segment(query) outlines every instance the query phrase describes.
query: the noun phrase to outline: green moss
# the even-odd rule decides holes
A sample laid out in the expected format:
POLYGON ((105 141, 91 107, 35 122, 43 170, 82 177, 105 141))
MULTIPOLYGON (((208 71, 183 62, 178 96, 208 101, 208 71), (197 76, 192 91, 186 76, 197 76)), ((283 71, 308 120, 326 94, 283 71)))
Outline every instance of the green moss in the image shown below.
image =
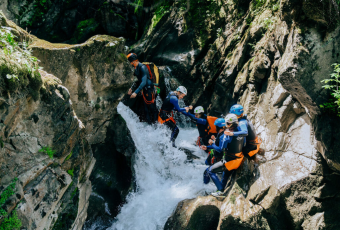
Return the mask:
POLYGON ((98 27, 99 25, 99 24, 94 18, 90 18, 82 21, 78 23, 77 27, 72 39, 71 38, 71 43, 75 44, 83 41, 84 37, 84 35, 94 33, 98 27))
POLYGON ((170 1, 164 1, 163 4, 158 7, 157 8, 154 13, 151 24, 147 33, 147 35, 150 35, 153 29, 162 18, 165 14, 169 12, 170 8, 172 2, 170 1))
POLYGON ((49 10, 52 7, 53 3, 51 0, 26 0, 28 1, 24 1, 19 10, 19 14, 17 16, 19 19, 21 26, 25 27, 32 26, 43 21, 44 16, 49 10), (27 11, 28 9, 32 9, 31 11, 27 11), (33 5, 33 8, 29 7, 33 5))
POLYGON ((6 87, 2 90, 9 92, 10 94, 15 93, 19 93, 28 89, 34 100, 37 100, 39 97, 39 91, 42 85, 42 81, 41 76, 39 72, 38 59, 35 57, 31 56, 31 50, 27 46, 26 40, 20 43, 16 42, 16 38, 10 30, 6 28, 0 28, 0 47, 3 49, 0 49, 0 71, 1 77, 0 82, 3 82, 6 87))
POLYGON ((38 151, 41 152, 46 153, 52 160, 55 153, 55 150, 54 150, 48 146, 46 147, 44 147, 38 151))
POLYGON ((66 161, 70 159, 73 153, 72 150, 71 152, 67 157, 65 160, 66 161))
POLYGON ((232 204, 235 204, 236 198, 237 197, 233 194, 230 195, 230 200, 232 204))
POLYGON ((72 177, 74 176, 74 169, 71 169, 66 172, 72 177))
POLYGON ((1 193, 0 200, 0 219, 2 219, 1 225, 0 226, 0 230, 20 229, 20 228, 22 224, 16 213, 16 208, 11 214, 7 214, 7 213, 2 207, 15 192, 15 187, 16 183, 18 180, 16 177, 9 186, 1 193))
POLYGON ((220 7, 218 5, 217 1, 211 0, 213 1, 201 0, 190 0, 190 7, 188 10, 186 9, 187 5, 187 0, 181 0, 180 3, 180 8, 185 10, 185 19, 190 25, 187 26, 190 28, 194 28, 197 39, 198 44, 203 47, 207 44, 207 40, 212 36, 212 31, 210 23, 212 23, 215 27, 219 28, 220 26, 218 19, 220 11, 220 7))

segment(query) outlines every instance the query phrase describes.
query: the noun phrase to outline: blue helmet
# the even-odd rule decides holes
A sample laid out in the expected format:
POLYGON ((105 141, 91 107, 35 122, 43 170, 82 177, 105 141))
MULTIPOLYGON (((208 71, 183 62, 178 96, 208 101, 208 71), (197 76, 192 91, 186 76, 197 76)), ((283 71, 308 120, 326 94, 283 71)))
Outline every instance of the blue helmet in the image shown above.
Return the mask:
POLYGON ((225 119, 221 118, 219 118, 215 120, 214 125, 218 127, 222 127, 226 126, 226 124, 225 119))
POLYGON ((238 116, 241 116, 239 115, 243 114, 244 110, 242 105, 237 104, 233 105, 230 109, 230 113, 235 114, 238 116))

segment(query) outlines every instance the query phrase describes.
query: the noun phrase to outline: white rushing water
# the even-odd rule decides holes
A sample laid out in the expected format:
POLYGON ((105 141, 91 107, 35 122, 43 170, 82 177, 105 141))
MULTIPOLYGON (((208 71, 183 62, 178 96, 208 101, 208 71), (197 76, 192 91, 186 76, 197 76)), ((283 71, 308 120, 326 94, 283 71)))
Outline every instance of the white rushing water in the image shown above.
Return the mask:
POLYGON ((136 115, 126 106, 121 103, 118 106, 118 111, 125 120, 130 131, 137 149, 134 161, 134 167, 137 189, 137 191, 129 194, 127 198, 127 203, 123 206, 114 223, 109 229, 116 230, 154 230, 163 229, 168 218, 181 200, 195 197, 199 195, 203 195, 204 191, 211 192, 217 188, 211 183, 208 185, 203 185, 203 172, 208 167, 204 164, 207 154, 194 145, 198 135, 197 129, 193 128, 180 128, 180 132, 176 142, 177 146, 193 150, 193 154, 201 158, 189 162, 186 161, 187 157, 184 152, 171 146, 169 142, 170 131, 165 126, 157 125, 150 126, 145 123, 141 123, 136 115))

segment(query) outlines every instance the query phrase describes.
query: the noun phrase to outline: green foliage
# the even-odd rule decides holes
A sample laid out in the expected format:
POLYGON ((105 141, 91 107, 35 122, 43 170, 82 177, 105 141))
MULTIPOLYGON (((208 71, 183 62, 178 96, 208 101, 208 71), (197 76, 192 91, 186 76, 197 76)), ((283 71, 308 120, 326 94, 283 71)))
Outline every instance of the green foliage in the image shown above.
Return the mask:
POLYGON ((265 29, 268 30, 269 28, 270 32, 273 28, 274 26, 274 20, 271 18, 265 18, 262 23, 265 29))
POLYGON ((324 88, 331 91, 331 95, 332 95, 334 99, 329 102, 325 103, 322 105, 320 105, 321 108, 329 110, 337 113, 338 114, 336 115, 340 117, 340 92, 339 88, 340 80, 340 64, 336 63, 335 63, 331 66, 334 66, 334 73, 331 74, 331 78, 320 81, 326 84, 322 87, 324 88))
POLYGON ((32 51, 28 47, 27 41, 20 42, 16 42, 16 38, 11 31, 14 29, 7 27, 2 27, 0 30, 0 73, 3 78, 0 80, 5 82, 6 86, 6 90, 11 93, 13 92, 18 93, 23 90, 29 89, 29 90, 35 101, 39 98, 39 90, 42 84, 42 80, 39 72, 38 71, 39 67, 37 58, 32 56, 32 51))
POLYGON ((274 4, 272 7, 272 11, 275 12, 279 10, 280 8, 280 3, 276 3, 278 4, 274 4))
POLYGON ((38 151, 41 152, 46 153, 52 160, 55 153, 55 150, 51 149, 48 145, 47 147, 44 147, 38 151))
POLYGON ((72 150, 71 152, 67 157, 65 160, 66 161, 70 159, 73 153, 72 150))
POLYGON ((71 169, 66 172, 72 177, 74 176, 74 169, 71 169))
POLYGON ((140 9, 142 8, 144 4, 144 0, 135 0, 133 4, 132 2, 133 7, 134 5, 135 7, 134 13, 136 14, 139 10, 140 9))
POLYGON ((0 230, 5 230, 20 229, 20 228, 22 224, 17 215, 16 210, 12 211, 12 212, 9 216, 7 213, 2 207, 7 201, 15 192, 15 186, 18 179, 19 178, 15 178, 9 186, 2 192, 0 200, 0 219, 4 218, 3 219, 0 226, 0 230))
POLYGON ((94 33, 98 27, 99 25, 99 24, 94 18, 90 18, 79 22, 75 31, 72 40, 71 38, 71 43, 76 44, 82 42, 84 42, 84 38, 83 38, 85 34, 94 33))
POLYGON ((18 17, 21 19, 21 24, 23 27, 32 26, 36 23, 41 23, 43 20, 43 16, 46 14, 53 4, 51 0, 29 0, 22 3, 24 3, 20 8, 18 17), (28 14, 28 10, 32 9, 31 8, 31 3, 33 6, 33 14, 28 14))
POLYGON ((210 32, 215 32, 210 30, 209 22, 214 21, 215 27, 219 27, 218 23, 215 23, 219 15, 220 8, 218 5, 217 0, 190 0, 190 8, 186 10, 187 4, 187 0, 181 0, 180 3, 180 9, 186 9, 185 19, 191 24, 189 26, 194 28, 197 39, 197 41, 201 47, 204 47, 211 34, 210 32))
POLYGON ((222 36, 223 32, 222 28, 218 28, 217 31, 217 37, 218 37, 222 36))
POLYGON ((262 7, 266 2, 266 0, 253 0, 253 4, 256 10, 256 8, 258 8, 262 7))
POLYGON ((149 35, 150 35, 153 29, 165 14, 169 12, 170 8, 170 3, 168 1, 164 1, 165 5, 161 5, 155 10, 154 15, 152 19, 150 27, 147 33, 149 35))
POLYGON ((70 197, 71 201, 76 194, 78 189, 77 186, 73 192, 72 191, 71 198, 70 197))

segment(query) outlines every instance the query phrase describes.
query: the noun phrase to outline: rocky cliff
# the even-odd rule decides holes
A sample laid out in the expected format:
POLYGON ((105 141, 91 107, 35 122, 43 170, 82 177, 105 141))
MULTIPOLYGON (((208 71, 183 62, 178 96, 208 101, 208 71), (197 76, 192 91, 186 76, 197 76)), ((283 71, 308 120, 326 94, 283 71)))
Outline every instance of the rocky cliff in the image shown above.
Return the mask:
POLYGON ((94 218, 98 215, 116 215, 118 209, 132 185, 132 173, 130 165, 130 158, 134 151, 134 144, 130 139, 124 120, 117 114, 116 106, 132 82, 132 70, 126 61, 124 40, 108 36, 95 36, 83 44, 74 46, 50 43, 32 36, 1 15, 1 40, 1 118, 0 197, 0 219, 1 229, 11 229, 18 225, 19 218, 24 229, 82 229, 86 219, 88 206, 92 206, 90 216, 94 218), (107 209, 102 209, 100 204, 108 204, 107 209), (90 175, 94 184, 89 181, 90 175), (125 176, 117 176, 123 172, 125 176), (102 197, 98 203, 97 197, 102 197))
POLYGON ((327 78, 332 71, 331 64, 339 62, 339 27, 335 26, 338 19, 338 6, 332 1, 231 1, 178 1, 162 17, 149 35, 145 35, 141 41, 134 46, 133 50, 148 60, 167 65, 173 70, 173 75, 182 84, 188 87, 189 100, 196 106, 202 105, 212 114, 226 113, 234 103, 241 103, 263 141, 262 146, 266 151, 265 156, 259 156, 255 160, 246 160, 239 170, 224 200, 217 200, 210 196, 187 200, 180 203, 166 224, 164 229, 225 229, 235 227, 239 229, 339 229, 340 223, 337 219, 339 199, 337 182, 339 178, 339 154, 337 136, 339 128, 337 115, 319 109, 319 105, 326 102, 330 97, 329 92, 322 88, 321 80, 327 78))
MULTIPOLYGON (((103 218, 104 226, 111 226, 108 217, 114 217, 132 186, 131 157, 135 149, 125 122, 116 111, 116 106, 131 83, 132 70, 125 61, 125 39, 99 35, 86 39, 98 33, 136 38, 143 37, 129 50, 137 53, 142 61, 154 61, 157 65, 170 67, 171 75, 165 77, 171 86, 182 84, 188 88, 187 103, 204 106, 211 115, 226 114, 232 104, 241 103, 263 141, 262 146, 266 153, 253 159, 246 159, 226 190, 227 197, 223 199, 206 196, 180 202, 165 225, 165 229, 314 229, 338 229, 340 225, 338 216, 340 164, 338 133, 340 129, 337 114, 319 107, 330 99, 330 93, 322 87, 321 80, 327 78, 332 71, 331 64, 339 62, 340 31, 338 6, 334 0, 211 0, 184 0, 179 1, 159 1, 152 18, 132 11, 136 9, 125 1, 87 1, 82 5, 77 1, 60 1, 54 5, 48 0, 36 8, 35 1, 16 2, 2 1, 1 6, 9 17, 50 41, 85 42, 79 45, 54 44, 33 37, 2 16, 2 25, 11 28, 17 42, 32 41, 30 45, 44 70, 38 70, 36 60, 24 55, 28 69, 18 63, 22 58, 17 57, 10 48, 2 49, 1 106, 0 193, 5 194, 15 185, 14 193, 4 202, 3 210, 15 217, 15 211, 26 229, 63 228, 80 229, 84 223, 89 204, 91 221, 98 217, 103 218)), ((27 46, 21 45, 19 51, 25 53, 27 46)), ((145 1, 146 8, 151 4, 145 1)))

